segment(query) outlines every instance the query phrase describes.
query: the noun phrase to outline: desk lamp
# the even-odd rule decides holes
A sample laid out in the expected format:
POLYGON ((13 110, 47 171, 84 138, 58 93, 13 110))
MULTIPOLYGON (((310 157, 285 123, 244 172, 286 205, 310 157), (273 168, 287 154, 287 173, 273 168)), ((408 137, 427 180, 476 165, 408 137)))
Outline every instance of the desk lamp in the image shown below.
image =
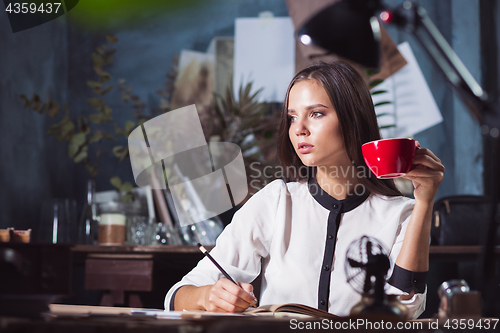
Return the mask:
MULTIPOLYGON (((400 29, 413 34, 428 53, 439 69, 465 104, 472 115, 481 125, 481 130, 484 139, 490 143, 490 147, 495 150, 491 168, 492 172, 486 178, 494 184, 499 184, 500 157, 495 152, 499 149, 500 125, 500 114, 498 104, 488 99, 487 94, 475 80, 428 16, 426 10, 415 0, 405 0, 398 6, 392 9, 386 6, 382 0, 341 0, 327 7, 309 19, 297 32, 299 40, 306 45, 313 44, 369 68, 378 68, 380 59, 379 43, 380 39, 380 27, 377 13, 382 23, 395 25, 400 29)), ((499 295, 499 276, 495 276, 494 237, 496 233, 497 224, 494 219, 497 205, 494 205, 487 233, 484 238, 480 262, 480 279, 485 305, 485 315, 500 315, 500 310, 494 295, 499 295)), ((496 203, 499 199, 499 190, 495 189, 493 195, 496 203)))

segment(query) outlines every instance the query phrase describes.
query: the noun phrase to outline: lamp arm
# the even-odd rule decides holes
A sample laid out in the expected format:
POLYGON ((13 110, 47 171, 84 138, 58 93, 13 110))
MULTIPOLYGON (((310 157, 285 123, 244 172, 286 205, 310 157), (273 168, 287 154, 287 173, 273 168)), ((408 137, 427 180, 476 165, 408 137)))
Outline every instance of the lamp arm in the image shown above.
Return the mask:
POLYGON ((494 109, 491 104, 486 93, 477 82, 429 17, 425 9, 415 1, 404 1, 399 7, 394 10, 394 17, 393 22, 399 27, 413 34, 428 53, 437 66, 452 85, 471 113, 481 124, 485 124, 485 119, 484 114, 493 112, 494 109))

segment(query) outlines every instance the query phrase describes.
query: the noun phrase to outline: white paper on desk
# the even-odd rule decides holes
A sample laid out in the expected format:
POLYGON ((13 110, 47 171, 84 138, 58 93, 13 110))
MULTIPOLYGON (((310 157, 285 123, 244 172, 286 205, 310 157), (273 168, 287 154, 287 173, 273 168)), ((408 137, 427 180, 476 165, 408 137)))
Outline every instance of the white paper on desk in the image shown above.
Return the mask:
POLYGON ((276 102, 283 102, 288 85, 294 75, 295 69, 295 49, 294 28, 290 17, 267 17, 265 18, 236 18, 235 25, 234 64, 233 85, 236 96, 241 85, 245 86, 252 80, 254 92, 263 87, 259 101, 276 102))
POLYGON ((201 311, 186 311, 188 310, 180 311, 152 310, 143 309, 131 309, 131 314, 134 316, 146 316, 155 317, 159 319, 178 319, 195 318, 212 317, 243 316, 247 316, 243 313, 224 313, 201 311))
POLYGON ((385 113, 390 115, 379 116, 378 119, 379 126, 395 124, 396 128, 381 129, 382 138, 408 137, 440 123, 443 119, 441 114, 413 53, 408 43, 404 42, 397 47, 407 61, 407 65, 380 84, 375 87, 374 90, 387 90, 387 93, 372 96, 374 103, 390 100, 391 104, 382 105, 375 108, 377 115, 385 113))

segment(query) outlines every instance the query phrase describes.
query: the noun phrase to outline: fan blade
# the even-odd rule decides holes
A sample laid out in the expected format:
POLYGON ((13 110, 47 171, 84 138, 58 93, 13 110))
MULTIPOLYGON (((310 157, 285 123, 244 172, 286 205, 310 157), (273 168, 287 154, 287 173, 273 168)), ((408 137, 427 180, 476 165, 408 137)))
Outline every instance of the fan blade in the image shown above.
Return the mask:
MULTIPOLYGON (((354 281, 352 280, 356 281, 356 279, 357 279, 359 275, 363 275, 365 274, 365 271, 363 270, 359 270, 359 271, 347 279, 347 282, 354 281)), ((364 280, 364 278, 365 277, 361 276, 360 279, 364 280)))
POLYGON ((353 259, 347 258, 349 259, 347 259, 349 263, 351 266, 352 267, 356 267, 354 268, 361 267, 365 267, 366 265, 357 261, 356 261, 353 259))

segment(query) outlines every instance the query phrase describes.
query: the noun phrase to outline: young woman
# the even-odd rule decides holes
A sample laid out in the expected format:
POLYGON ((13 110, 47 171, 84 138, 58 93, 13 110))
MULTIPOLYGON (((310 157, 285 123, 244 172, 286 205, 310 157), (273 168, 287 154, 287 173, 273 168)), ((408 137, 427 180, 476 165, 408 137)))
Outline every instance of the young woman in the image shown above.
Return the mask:
POLYGON ((235 214, 232 222, 219 237, 211 254, 240 285, 236 285, 225 278, 206 257, 200 263, 167 293, 165 307, 172 310, 193 309, 226 312, 239 312, 256 303, 251 282, 262 272, 260 304, 300 303, 319 308, 341 316, 347 316, 352 306, 359 301, 360 296, 347 282, 344 269, 346 252, 350 243, 364 235, 376 238, 388 249, 393 264, 391 268, 388 293, 399 294, 402 302, 407 306, 412 317, 417 317, 424 311, 426 294, 425 277, 428 267, 430 231, 433 201, 445 170, 441 161, 428 149, 417 149, 413 169, 404 177, 413 180, 415 200, 401 196, 393 181, 377 179, 367 168, 361 153, 361 144, 380 138, 374 107, 366 84, 358 73, 348 64, 338 62, 311 65, 297 74, 291 82, 287 91, 278 140, 280 158, 290 181, 275 180, 255 195, 235 214))

